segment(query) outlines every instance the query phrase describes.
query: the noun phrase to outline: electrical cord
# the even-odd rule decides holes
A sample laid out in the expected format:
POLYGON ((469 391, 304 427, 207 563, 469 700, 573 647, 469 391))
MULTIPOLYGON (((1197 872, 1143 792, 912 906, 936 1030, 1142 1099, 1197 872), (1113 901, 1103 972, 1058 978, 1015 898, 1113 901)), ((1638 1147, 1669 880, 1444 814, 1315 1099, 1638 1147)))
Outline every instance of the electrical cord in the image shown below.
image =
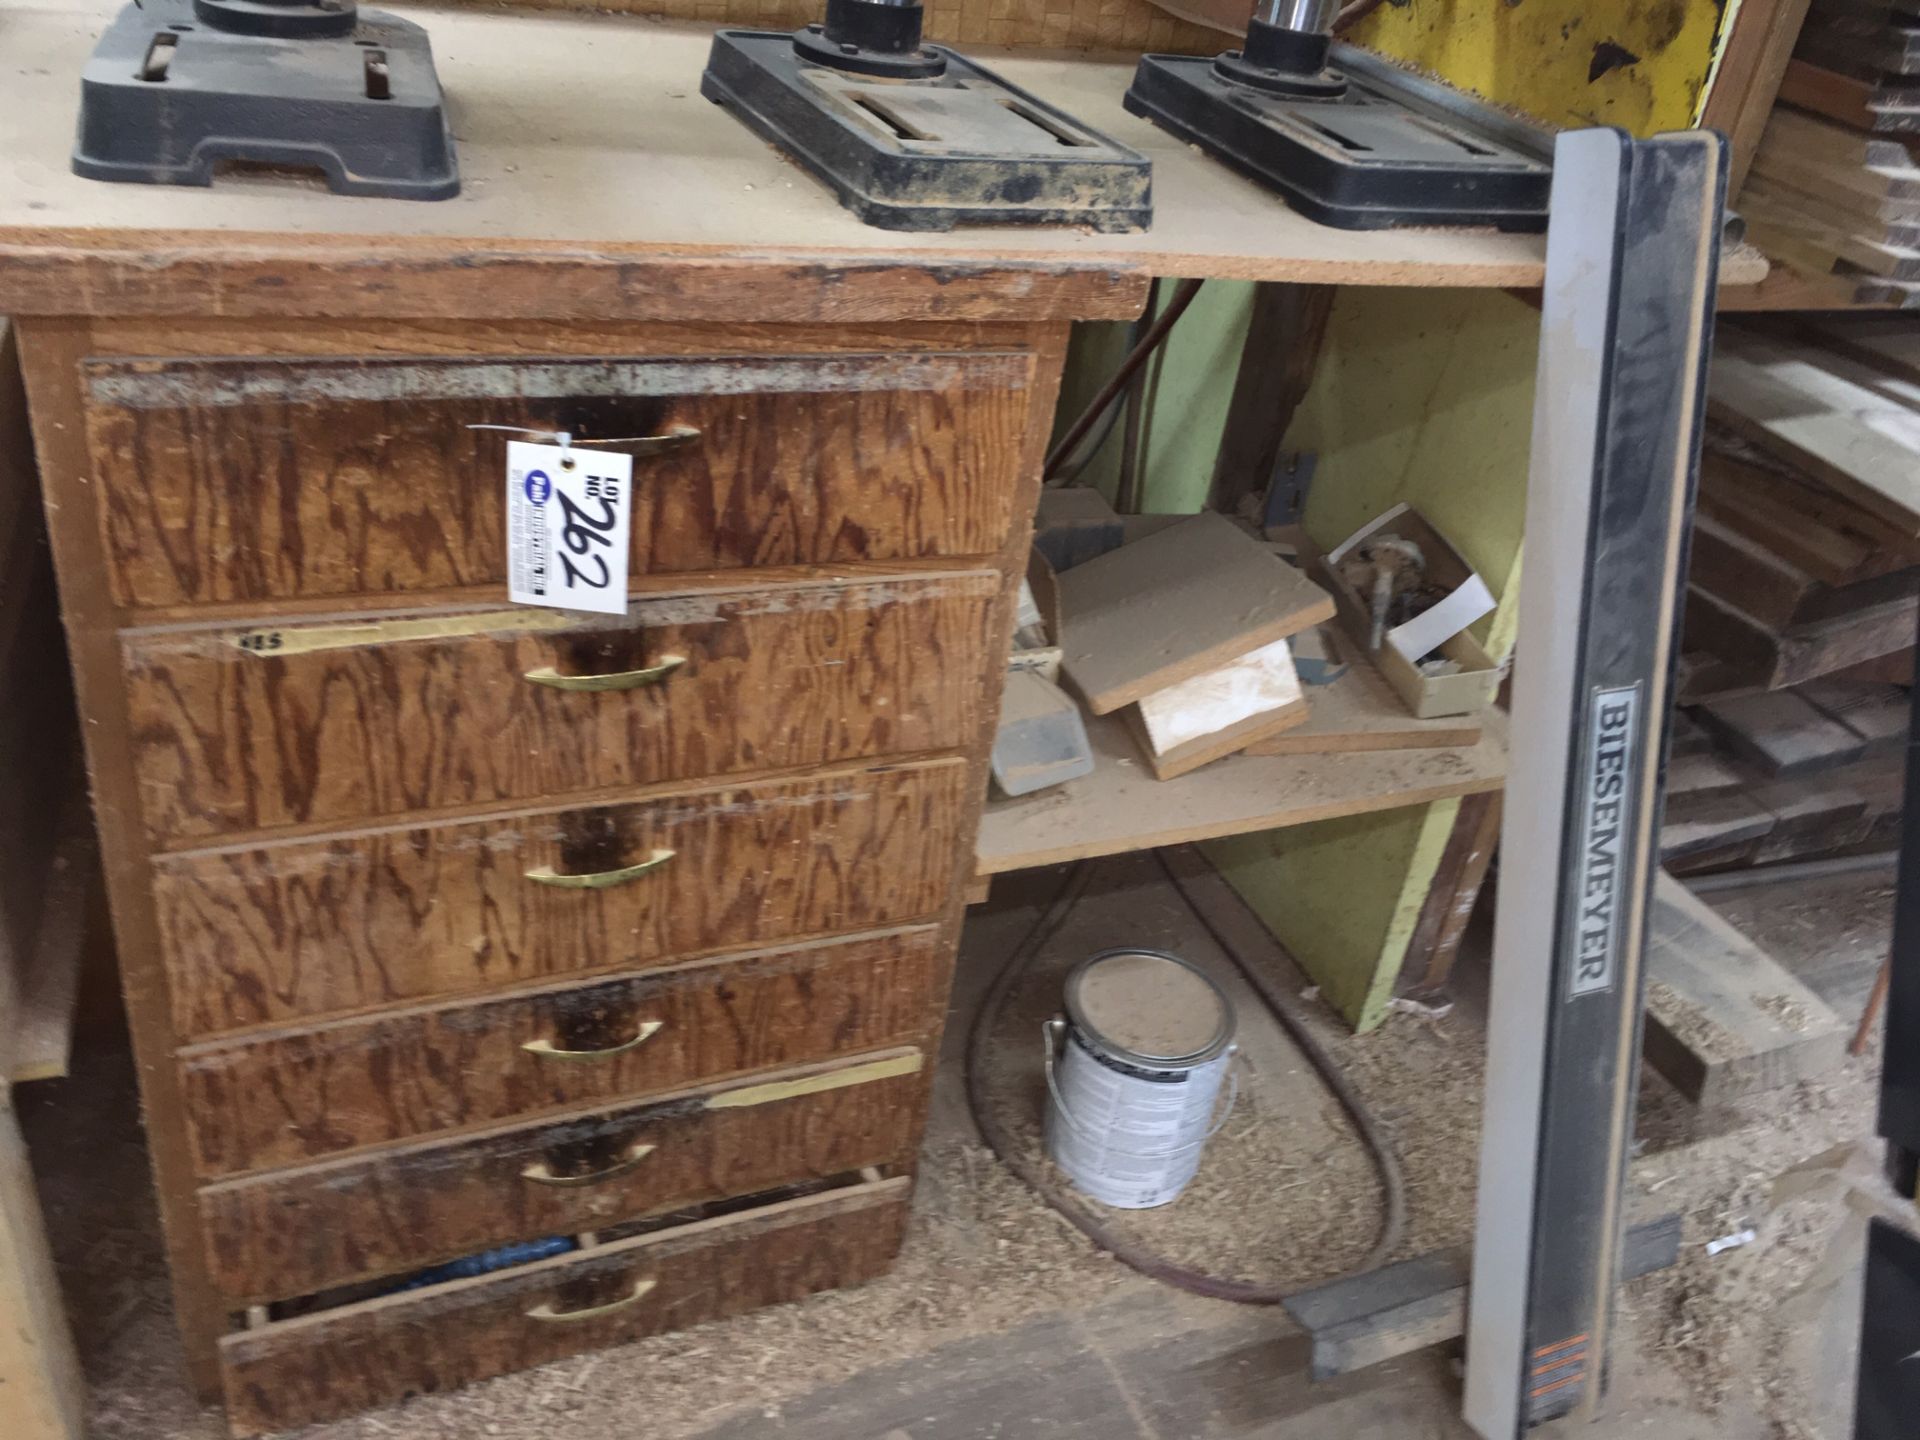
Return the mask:
POLYGON ((1156 318, 1089 404, 1047 456, 1042 477, 1049 483, 1058 483, 1056 478, 1073 456, 1080 443, 1124 391, 1135 372, 1152 355, 1193 300, 1204 282, 1200 278, 1183 281, 1165 310, 1156 318))
MULTIPOLYGON (((1016 946, 992 982, 968 1033, 966 1085, 970 1108, 987 1146, 1030 1188, 1098 1246, 1141 1274, 1199 1296, 1247 1304, 1269 1305, 1282 1302, 1301 1287, 1229 1279, 1178 1264, 1114 1232, 1071 1193, 1053 1181, 1037 1161, 1021 1153, 986 1097, 984 1075, 991 1034, 1007 999, 1028 965, 1069 919, 1091 881, 1095 863, 1083 860, 1070 872, 1041 916, 1016 946)), ((1215 922, 1189 882, 1161 853, 1155 852, 1162 869, 1195 915, 1303 1054, 1348 1115, 1373 1159, 1385 1192, 1382 1225, 1373 1247, 1358 1266, 1316 1285, 1352 1278, 1379 1268, 1402 1240, 1406 1209, 1404 1179, 1392 1145, 1356 1091, 1289 1002, 1266 976, 1247 963, 1215 922)))
MULTIPOLYGON (((1121 418, 1125 407, 1109 405, 1096 437, 1082 446, 1078 455, 1063 463, 1048 478, 1047 484, 1060 487, 1072 486, 1108 442, 1121 418)), ((1156 311, 1161 279, 1155 277, 1150 280, 1147 298, 1142 315, 1128 324, 1127 339, 1129 352, 1144 338, 1149 323, 1147 318, 1156 311)))

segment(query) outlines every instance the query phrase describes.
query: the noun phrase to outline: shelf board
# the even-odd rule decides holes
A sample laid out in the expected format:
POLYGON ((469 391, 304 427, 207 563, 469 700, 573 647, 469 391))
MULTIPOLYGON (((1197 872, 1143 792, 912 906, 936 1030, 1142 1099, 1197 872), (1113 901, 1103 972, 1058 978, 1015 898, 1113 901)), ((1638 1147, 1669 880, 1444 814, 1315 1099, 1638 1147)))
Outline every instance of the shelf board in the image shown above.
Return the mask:
POLYGON ((1045 865, 1368 813, 1501 788, 1506 770, 1506 716, 1496 710, 1488 714, 1480 741, 1468 747, 1266 757, 1235 755, 1168 782, 1156 780, 1118 714, 1087 719, 1097 767, 1090 776, 1033 796, 988 801, 976 845, 976 875, 985 876, 1045 865))
MULTIPOLYGON (((1051 227, 971 227, 944 234, 902 234, 863 226, 825 190, 698 92, 711 29, 555 11, 437 10, 426 16, 440 78, 452 100, 464 186, 459 198, 431 203, 333 196, 317 185, 273 177, 233 177, 209 189, 99 183, 69 172, 79 74, 98 32, 121 0, 40 0, 7 13, 8 84, 0 90, 0 128, 10 139, 0 166, 0 311, 21 300, 9 278, 8 249, 23 279, 54 252, 134 248, 219 265, 241 247, 250 257, 290 251, 344 258, 396 241, 413 261, 542 252, 610 265, 646 258, 748 257, 761 261, 870 259, 1085 266, 1156 275, 1392 286, 1530 287, 1542 282, 1545 237, 1461 229, 1336 230, 1307 220, 1266 190, 1121 108, 1133 58, 1068 58, 1049 53, 969 51, 1010 79, 1152 158, 1156 221, 1146 233, 1111 236, 1051 227)), ((1723 285, 1753 284, 1766 272, 1758 252, 1737 247, 1723 266, 1723 285)))

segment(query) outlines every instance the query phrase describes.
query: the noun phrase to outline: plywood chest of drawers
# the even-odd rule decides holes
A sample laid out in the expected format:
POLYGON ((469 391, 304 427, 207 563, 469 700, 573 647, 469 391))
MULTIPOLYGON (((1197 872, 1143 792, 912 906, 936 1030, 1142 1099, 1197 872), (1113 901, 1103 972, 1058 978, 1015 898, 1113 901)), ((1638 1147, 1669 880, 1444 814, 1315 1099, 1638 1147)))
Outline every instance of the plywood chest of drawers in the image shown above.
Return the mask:
POLYGON ((278 1429, 876 1276, 900 1244, 979 806, 1011 608, 1065 336, 1059 323, 888 327, 73 321, 27 327, 29 379, 182 1326, 194 1372, 243 1432, 278 1429), (615 618, 511 607, 505 598, 504 432, 483 425, 637 440, 629 611, 615 618), (529 1241, 555 1252, 465 1279, 434 1267, 529 1241))

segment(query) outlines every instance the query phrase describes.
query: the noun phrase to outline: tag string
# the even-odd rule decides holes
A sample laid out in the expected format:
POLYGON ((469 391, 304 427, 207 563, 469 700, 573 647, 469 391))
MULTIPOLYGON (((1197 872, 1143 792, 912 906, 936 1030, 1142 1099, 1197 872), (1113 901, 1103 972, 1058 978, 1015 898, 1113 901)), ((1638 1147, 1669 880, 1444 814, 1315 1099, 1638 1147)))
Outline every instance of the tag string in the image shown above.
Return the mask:
POLYGON ((466 428, 477 430, 488 430, 514 433, 554 442, 563 449, 579 446, 636 443, 649 438, 644 436, 597 438, 576 438, 570 432, 546 430, 508 425, 480 423, 469 423, 466 428))

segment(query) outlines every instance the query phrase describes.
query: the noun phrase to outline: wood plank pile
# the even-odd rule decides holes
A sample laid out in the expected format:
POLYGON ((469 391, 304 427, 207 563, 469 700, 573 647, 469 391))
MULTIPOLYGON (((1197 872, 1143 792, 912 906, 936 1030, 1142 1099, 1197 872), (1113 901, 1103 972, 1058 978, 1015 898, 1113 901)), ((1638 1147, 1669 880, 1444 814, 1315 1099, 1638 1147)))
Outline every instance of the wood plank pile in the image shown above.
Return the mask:
POLYGON ((1725 329, 1716 348, 1688 587, 1681 700, 1687 702, 1788 687, 1838 672, 1909 681, 1920 596, 1920 323, 1897 316, 1847 316, 1759 329, 1725 329))
POLYGON ((1811 274, 1847 277, 1856 302, 1920 307, 1920 58, 1920 0, 1813 0, 1737 207, 1747 219, 1751 238, 1775 258, 1811 274))
POLYGON ((1829 678, 1787 690, 1759 693, 1681 709, 1675 716, 1661 842, 1662 858, 1668 869, 1679 874, 1888 849, 1898 844, 1908 706, 1907 689, 1890 683, 1829 678))

